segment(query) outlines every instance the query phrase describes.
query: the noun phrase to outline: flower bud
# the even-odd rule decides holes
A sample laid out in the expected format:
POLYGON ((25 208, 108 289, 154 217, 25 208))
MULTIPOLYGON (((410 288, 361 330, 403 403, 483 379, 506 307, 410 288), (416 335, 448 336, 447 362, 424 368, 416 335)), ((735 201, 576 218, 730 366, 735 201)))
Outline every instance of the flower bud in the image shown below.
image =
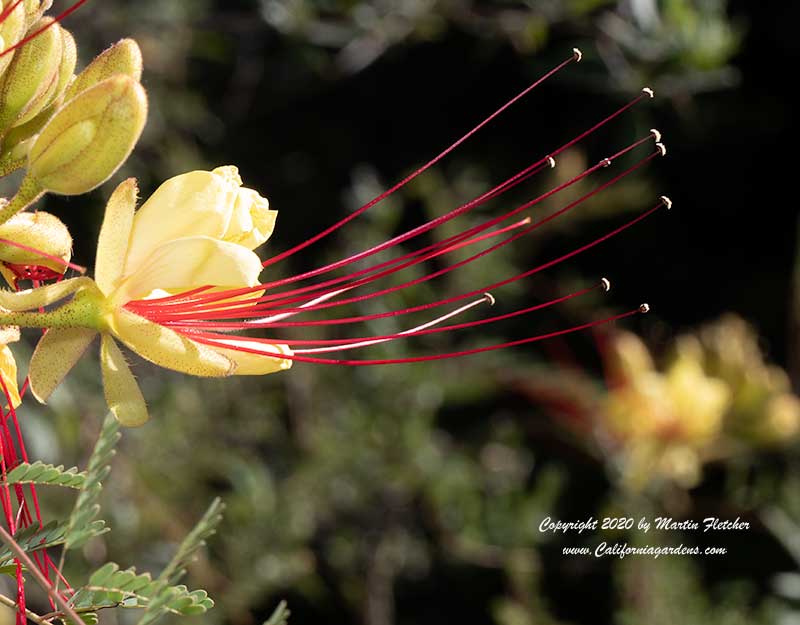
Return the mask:
MULTIPOLYGON (((16 0, 0 0, 0 12, 5 13, 13 5, 15 5, 5 18, 0 25, 0 51, 6 50, 20 41, 25 33, 26 27, 26 7, 20 4, 16 3, 16 0)), ((2 76, 5 70, 13 59, 15 52, 11 52, 0 58, 0 76, 2 76)))
POLYGON ((19 212, 0 226, 0 271, 7 279, 23 277, 18 273, 24 268, 41 268, 49 270, 55 274, 62 276, 71 258, 72 239, 66 226, 56 217, 47 212, 19 212), (16 245, 12 245, 4 241, 13 241, 16 245))
POLYGON ((127 75, 139 83, 142 72, 142 56, 138 45, 133 39, 123 39, 106 50, 95 58, 75 79, 65 92, 65 101, 68 101, 83 91, 108 78, 117 74, 127 75))
MULTIPOLYGON (((28 27, 29 27, 39 20, 52 5, 52 0, 24 0, 23 5, 28 27)), ((9 2, 16 1, 18 0, 9 0, 9 2)))
MULTIPOLYGON (((63 38, 59 25, 53 25, 14 53, 14 57, 0 80, 0 133, 4 134, 11 127, 29 120, 41 111, 47 105, 57 86, 63 51, 63 38)), ((46 23, 43 19, 34 28, 40 27, 46 23)))
MULTIPOLYGON (((62 56, 55 87, 46 105, 47 108, 59 99, 73 80, 75 68, 77 63, 77 47, 74 38, 69 31, 63 28, 58 28, 62 38, 62 56)), ((29 119, 24 121, 30 121, 30 117, 29 119)))
POLYGON ((42 191, 66 195, 75 195, 88 192, 106 181, 126 160, 143 130, 147 115, 147 96, 141 85, 128 76, 114 76, 103 81, 72 99, 57 112, 34 141, 29 153, 28 175, 42 191))

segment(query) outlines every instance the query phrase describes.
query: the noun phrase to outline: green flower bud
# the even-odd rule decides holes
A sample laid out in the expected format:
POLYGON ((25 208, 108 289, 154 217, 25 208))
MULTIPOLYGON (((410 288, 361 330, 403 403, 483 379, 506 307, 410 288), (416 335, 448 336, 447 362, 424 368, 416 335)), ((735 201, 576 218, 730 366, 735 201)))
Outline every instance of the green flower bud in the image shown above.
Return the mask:
POLYGON ((101 82, 77 96, 61 107, 36 138, 29 152, 28 178, 42 191, 66 195, 75 195, 88 192, 106 181, 126 160, 142 132, 147 117, 147 96, 140 84, 128 76, 114 76, 101 82))
POLYGON ((55 88, 46 106, 48 107, 60 98, 73 80, 77 61, 77 48, 74 38, 69 31, 63 28, 58 28, 62 37, 62 56, 55 88))
MULTIPOLYGON (((13 59, 0 80, 0 131, 4 134, 11 127, 29 120, 45 108, 57 87, 63 51, 63 38, 59 25, 53 25, 15 52, 13 59)), ((43 19, 32 28, 39 28, 47 23, 43 19)))
POLYGON ((123 39, 106 50, 95 58, 75 79, 65 92, 65 101, 68 101, 83 91, 116 74, 121 74, 129 76, 139 83, 142 72, 142 56, 138 45, 133 39, 123 39))
POLYGON ((24 166, 27 160, 28 152, 34 136, 39 133, 44 126, 62 104, 64 99, 64 91, 74 77, 73 74, 77 58, 77 52, 74 39, 68 31, 61 29, 63 40, 63 51, 58 80, 55 90, 47 107, 32 118, 11 128, 3 138, 0 151, 0 177, 24 166))
POLYGON ((39 20, 52 5, 52 0, 24 0, 23 5, 28 27, 29 27, 39 20))
MULTIPOLYGON (((25 33, 27 25, 26 18, 26 7, 21 4, 17 4, 0 25, 0 51, 7 49, 19 42, 25 33)), ((0 58, 0 77, 4 72, 13 59, 15 52, 12 52, 0 58)), ((0 13, 5 11, 17 1, 15 0, 0 0, 0 13)))
POLYGON ((0 241, 0 272, 11 282, 18 277, 23 268, 45 268, 59 275, 63 274, 71 257, 72 239, 66 226, 57 217, 45 212, 22 212, 15 215, 6 222, 0 225, 0 239, 17 243, 19 247, 0 241), (37 253, 37 249, 45 254, 37 253))

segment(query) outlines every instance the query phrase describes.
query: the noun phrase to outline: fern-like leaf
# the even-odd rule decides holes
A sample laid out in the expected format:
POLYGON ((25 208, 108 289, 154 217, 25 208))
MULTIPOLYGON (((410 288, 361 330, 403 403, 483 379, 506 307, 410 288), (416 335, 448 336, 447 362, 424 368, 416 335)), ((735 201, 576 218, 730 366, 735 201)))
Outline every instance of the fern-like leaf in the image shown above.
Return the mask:
POLYGON ((138 625, 148 625, 167 612, 187 610, 191 611, 203 608, 214 604, 203 591, 195 591, 187 594, 193 596, 197 603, 184 605, 186 598, 182 593, 186 590, 184 586, 174 585, 184 576, 186 567, 194 555, 205 543, 206 539, 213 534, 222 518, 222 512, 224 506, 218 497, 211 504, 204 515, 180 545, 176 553, 156 581, 156 588, 147 607, 138 625))
POLYGON ((110 471, 110 463, 115 452, 114 448, 120 437, 119 424, 110 412, 105 419, 99 436, 89 460, 83 487, 77 499, 69 520, 65 537, 65 549, 71 549, 81 547, 91 538, 106 532, 105 522, 95 518, 99 512, 100 507, 98 501, 102 487, 102 482, 110 471))
POLYGON ((55 466, 51 464, 47 464, 37 461, 32 464, 22 462, 9 472, 7 476, 7 484, 23 484, 52 485, 78 489, 84 488, 86 473, 78 471, 77 466, 65 470, 63 465, 55 466))
MULTIPOLYGON (((15 540, 20 547, 28 553, 46 548, 63 543, 65 539, 66 528, 65 524, 57 521, 53 521, 40 528, 36 523, 18 531, 14 536, 15 540)), ((14 555, 4 544, 0 548, 0 565, 4 564, 9 560, 13 559, 14 555)))
POLYGON ((108 563, 92 574, 87 585, 76 592, 72 601, 74 607, 80 611, 95 611, 100 609, 121 606, 128 608, 148 608, 153 604, 152 597, 158 594, 158 615, 169 612, 174 614, 189 615, 202 614, 215 605, 204 590, 189 591, 184 585, 163 588, 159 580, 153 580, 149 573, 137 574, 135 568, 122 570, 114 563, 108 563))

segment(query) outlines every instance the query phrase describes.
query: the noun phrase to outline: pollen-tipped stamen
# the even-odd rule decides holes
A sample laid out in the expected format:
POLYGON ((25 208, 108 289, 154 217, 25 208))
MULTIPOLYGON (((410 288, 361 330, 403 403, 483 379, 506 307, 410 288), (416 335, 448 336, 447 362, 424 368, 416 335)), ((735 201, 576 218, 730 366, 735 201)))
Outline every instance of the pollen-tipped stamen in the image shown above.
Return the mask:
MULTIPOLYGON (((175 320, 187 314, 196 319, 199 313, 206 311, 218 311, 247 308, 251 316, 259 311, 266 312, 272 306, 296 303, 306 299, 298 295, 327 288, 384 269, 375 275, 357 280, 347 290, 366 284, 406 268, 457 249, 453 241, 460 242, 476 232, 482 231, 527 209, 583 179, 608 163, 624 155, 649 140, 649 136, 635 142, 568 181, 540 196, 505 214, 473 227, 444 241, 407 254, 398 259, 389 260, 376 266, 360 270, 352 274, 332 279, 320 284, 303 287, 286 292, 266 295, 253 299, 231 303, 229 298, 243 296, 252 291, 272 288, 283 281, 277 281, 249 288, 212 293, 194 298, 169 297, 168 305, 163 305, 164 299, 142 300, 128 304, 131 309, 150 318, 166 321, 175 320)), ((534 229, 551 220, 613 184, 649 160, 653 154, 616 178, 529 229, 534 229)), ((337 294, 345 292, 337 287, 337 294)))
MULTIPOLYGON (((160 323, 179 322, 183 320, 214 319, 252 317, 267 311, 278 313, 317 310, 359 302, 381 296, 428 281, 451 272, 513 242, 555 219, 611 186, 657 156, 657 151, 615 177, 545 218, 530 225, 484 250, 454 264, 416 279, 407 282, 370 293, 332 302, 328 302, 300 309, 296 308, 286 308, 270 309, 265 306, 246 304, 237 310, 227 306, 223 307, 224 312, 220 312, 219 304, 211 310, 203 306, 187 307, 173 313, 146 311, 137 308, 138 313, 160 323)), ((357 282, 349 286, 354 288, 383 277, 405 267, 401 265, 357 282)), ((408 262, 415 263, 446 253, 441 251, 435 251, 418 260, 408 262)), ((294 303, 304 298, 296 298, 288 300, 282 300, 281 304, 294 303)), ((482 290, 492 290, 490 287, 482 290)))
MULTIPOLYGON (((296 354, 280 354, 280 358, 288 360, 321 364, 329 364, 355 366, 370 366, 388 364, 399 364, 440 360, 460 357, 528 344, 570 334, 616 321, 642 313, 640 307, 627 312, 564 329, 513 341, 476 348, 452 352, 404 358, 363 360, 333 359, 313 357, 296 354)), ((194 341, 218 347, 231 347, 223 342, 198 337, 194 341)), ((237 346, 236 350, 247 353, 253 353, 266 357, 275 357, 266 355, 260 350, 237 346)))

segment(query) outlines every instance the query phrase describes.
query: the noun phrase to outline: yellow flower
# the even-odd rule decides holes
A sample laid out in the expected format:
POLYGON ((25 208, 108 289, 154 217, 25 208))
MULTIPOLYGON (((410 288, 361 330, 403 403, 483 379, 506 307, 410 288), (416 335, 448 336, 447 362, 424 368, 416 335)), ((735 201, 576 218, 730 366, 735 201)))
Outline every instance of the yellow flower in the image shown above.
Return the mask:
POLYGON ((110 408, 123 425, 138 426, 148 419, 145 402, 126 361, 114 339, 159 366, 198 376, 261 375, 290 368, 292 361, 278 356, 292 354, 286 345, 261 344, 256 350, 248 342, 247 351, 240 351, 235 336, 228 343, 231 348, 213 347, 193 339, 189 331, 178 332, 135 313, 125 306, 134 301, 180 293, 207 286, 222 290, 256 287, 262 267, 259 257, 251 250, 271 236, 277 211, 269 210, 267 201, 254 191, 242 187, 235 167, 223 167, 211 172, 195 171, 169 180, 135 213, 137 187, 133 178, 121 183, 109 200, 98 243, 94 282, 80 278, 16 295, 4 294, 0 304, 24 311, 76 292, 74 300, 62 308, 61 317, 39 342, 30 364, 31 391, 41 401, 45 401, 86 349, 97 333, 101 333, 101 358, 105 395, 110 408))

